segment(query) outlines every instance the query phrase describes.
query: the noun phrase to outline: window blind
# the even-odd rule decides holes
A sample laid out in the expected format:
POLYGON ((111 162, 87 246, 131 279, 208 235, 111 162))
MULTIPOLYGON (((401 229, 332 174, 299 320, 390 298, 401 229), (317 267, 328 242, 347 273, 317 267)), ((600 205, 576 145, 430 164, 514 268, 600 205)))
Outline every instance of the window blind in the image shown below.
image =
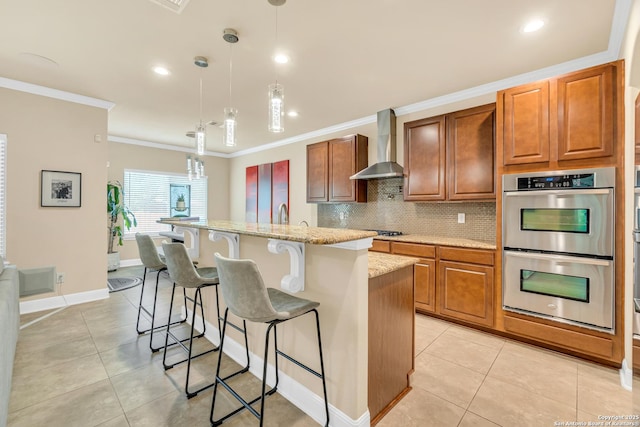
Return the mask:
POLYGON ((207 178, 189 180, 187 175, 171 174, 160 172, 133 170, 125 170, 123 188, 125 196, 125 204, 135 215, 137 222, 137 226, 125 231, 125 236, 131 236, 137 232, 154 234, 163 231, 168 231, 172 228, 168 225, 156 223, 159 219, 171 216, 170 201, 170 189, 172 184, 190 186, 190 197, 189 216, 207 219, 207 178))

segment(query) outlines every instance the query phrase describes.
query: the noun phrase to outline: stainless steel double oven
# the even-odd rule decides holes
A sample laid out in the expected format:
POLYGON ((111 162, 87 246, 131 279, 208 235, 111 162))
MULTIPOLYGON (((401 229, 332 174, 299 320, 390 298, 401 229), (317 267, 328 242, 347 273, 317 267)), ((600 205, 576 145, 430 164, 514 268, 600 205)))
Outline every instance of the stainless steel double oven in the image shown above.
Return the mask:
POLYGON ((509 175, 503 175, 503 309, 551 319, 588 328, 614 333, 614 300, 615 168, 589 169, 509 175))

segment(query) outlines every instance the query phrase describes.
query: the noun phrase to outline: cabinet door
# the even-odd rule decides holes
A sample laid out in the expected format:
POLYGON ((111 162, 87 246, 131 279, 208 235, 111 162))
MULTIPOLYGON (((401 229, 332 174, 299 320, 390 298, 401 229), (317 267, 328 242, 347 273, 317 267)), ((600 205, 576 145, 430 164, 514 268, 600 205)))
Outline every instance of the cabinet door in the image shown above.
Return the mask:
POLYGON ((405 157, 404 168, 405 172, 404 187, 404 199, 411 201, 445 200, 445 115, 436 117, 405 123, 405 143, 404 147, 405 157))
POLYGON ((435 312, 436 264, 436 260, 427 260, 421 259, 420 262, 414 265, 415 297, 416 309, 427 312, 435 312))
POLYGON ((329 171, 328 164, 328 141, 312 144, 307 146, 307 202, 319 202, 328 201, 328 175, 329 171))
POLYGON ((498 113, 503 114, 503 165, 513 165, 549 161, 549 85, 548 81, 542 81, 505 90, 499 93, 503 101, 503 111, 498 113))
POLYGON ((614 133, 614 65, 609 65, 597 67, 558 78, 556 83, 557 91, 557 102, 558 160, 568 160, 604 157, 613 155, 614 133))
POLYGON ((494 311, 493 306, 494 268, 492 267, 446 261, 440 261, 438 275, 438 312, 444 315, 486 326, 493 326, 494 311))
POLYGON ((447 115, 447 174, 448 178, 447 189, 447 200, 454 200, 495 199, 495 103, 484 106, 460 111, 447 115))
MULTIPOLYGON (((362 137, 354 135, 329 141, 329 182, 328 180, 329 192, 328 201, 337 202, 366 202, 366 181, 360 180, 351 180, 350 176, 367 166, 358 163, 358 159, 363 157, 361 152, 363 148, 362 137)), ((364 148, 366 156, 366 142, 364 148)))

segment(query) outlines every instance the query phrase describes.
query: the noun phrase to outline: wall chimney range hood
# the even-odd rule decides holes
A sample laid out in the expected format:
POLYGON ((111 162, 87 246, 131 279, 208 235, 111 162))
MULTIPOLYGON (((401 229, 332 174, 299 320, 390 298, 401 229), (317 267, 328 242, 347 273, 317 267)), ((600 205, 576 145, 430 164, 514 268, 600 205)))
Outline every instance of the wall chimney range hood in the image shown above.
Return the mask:
POLYGON ((377 156, 378 162, 362 170, 349 178, 353 180, 360 179, 379 179, 386 178, 403 177, 404 175, 402 166, 396 163, 396 117, 393 109, 388 109, 377 112, 377 119, 378 136, 377 143, 377 156))

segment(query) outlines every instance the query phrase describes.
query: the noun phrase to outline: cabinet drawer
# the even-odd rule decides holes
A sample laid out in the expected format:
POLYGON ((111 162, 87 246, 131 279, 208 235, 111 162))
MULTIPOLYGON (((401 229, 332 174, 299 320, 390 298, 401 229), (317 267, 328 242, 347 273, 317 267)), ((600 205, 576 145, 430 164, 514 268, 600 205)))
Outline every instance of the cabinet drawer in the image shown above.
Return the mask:
POLYGON ((376 240, 374 239, 372 243, 372 247, 368 250, 379 252, 391 253, 390 242, 388 241, 376 240))
POLYGON ((425 258, 435 258, 436 250, 436 246, 425 245, 413 243, 395 242, 391 242, 391 253, 395 254, 413 256, 425 258))
POLYGON ((440 259, 445 260, 459 261, 469 263, 487 265, 493 266, 495 254, 494 251, 448 247, 440 247, 440 259))

